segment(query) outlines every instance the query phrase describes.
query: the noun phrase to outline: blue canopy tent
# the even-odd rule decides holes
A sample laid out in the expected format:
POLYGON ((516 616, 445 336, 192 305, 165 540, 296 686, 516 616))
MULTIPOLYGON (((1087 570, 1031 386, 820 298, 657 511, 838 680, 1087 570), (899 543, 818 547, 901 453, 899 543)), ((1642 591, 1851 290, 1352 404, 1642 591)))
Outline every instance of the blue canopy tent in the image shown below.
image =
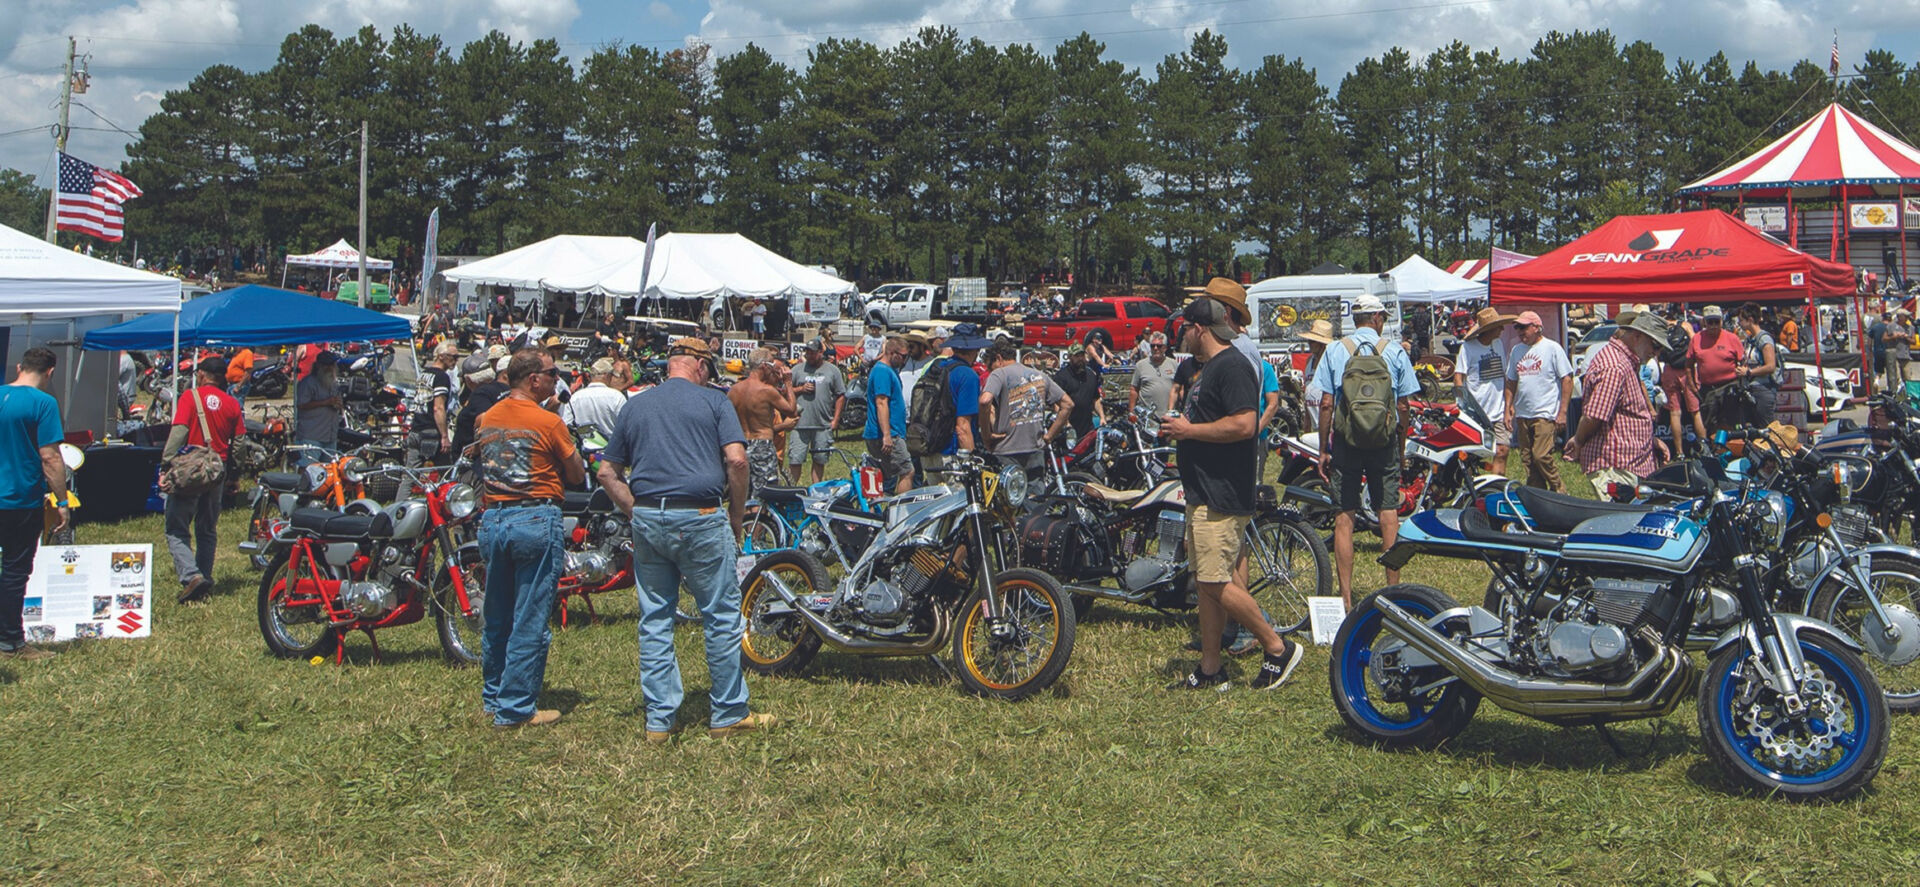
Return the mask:
POLYGON ((249 285, 197 298, 182 306, 178 316, 178 332, 176 340, 173 314, 154 314, 84 333, 81 346, 87 350, 164 350, 182 345, 219 347, 289 345, 313 342, 409 340, 411 328, 405 319, 309 295, 260 285, 249 285))

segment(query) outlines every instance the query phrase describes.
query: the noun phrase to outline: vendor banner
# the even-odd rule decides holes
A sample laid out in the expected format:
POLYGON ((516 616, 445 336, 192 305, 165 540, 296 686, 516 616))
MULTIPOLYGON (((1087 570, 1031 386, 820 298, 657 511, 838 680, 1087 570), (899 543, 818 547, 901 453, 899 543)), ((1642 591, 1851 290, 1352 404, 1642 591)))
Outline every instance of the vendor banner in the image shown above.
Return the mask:
POLYGON ((1310 330, 1315 320, 1326 320, 1332 324, 1335 337, 1343 335, 1347 327, 1341 298, 1336 295, 1323 296, 1285 297, 1269 297, 1256 300, 1257 339, 1264 345, 1281 345, 1304 351, 1309 343, 1299 337, 1310 330))
POLYGON ((746 339, 724 339, 722 343, 722 360, 745 360, 758 345, 757 341, 746 339))
POLYGON ((1870 202, 1855 202, 1849 205, 1849 227, 1853 230, 1894 230, 1899 228, 1899 219, 1898 204, 1893 201, 1874 201, 1870 202))
POLYGON ((1784 234, 1788 231, 1787 212, 1785 205, 1744 206, 1743 212, 1746 223, 1756 229, 1769 234, 1784 234))
POLYGON ((148 637, 151 633, 152 546, 148 544, 44 546, 38 550, 27 586, 21 612, 27 642, 42 644, 78 639, 148 637))

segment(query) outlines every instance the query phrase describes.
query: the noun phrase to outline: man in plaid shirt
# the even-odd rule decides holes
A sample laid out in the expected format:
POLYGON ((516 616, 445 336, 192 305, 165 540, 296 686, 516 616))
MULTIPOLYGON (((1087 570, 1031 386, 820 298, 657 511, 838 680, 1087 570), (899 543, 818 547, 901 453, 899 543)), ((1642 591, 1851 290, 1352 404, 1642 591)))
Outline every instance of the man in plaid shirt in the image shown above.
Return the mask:
POLYGON ((1618 332, 1591 358, 1583 378, 1584 401, 1581 421, 1565 446, 1567 458, 1577 461, 1597 492, 1604 497, 1607 483, 1637 484, 1667 458, 1666 447, 1653 436, 1654 411, 1640 378, 1639 367, 1658 354, 1667 340, 1667 322, 1652 312, 1641 312, 1628 319, 1623 318, 1618 332))

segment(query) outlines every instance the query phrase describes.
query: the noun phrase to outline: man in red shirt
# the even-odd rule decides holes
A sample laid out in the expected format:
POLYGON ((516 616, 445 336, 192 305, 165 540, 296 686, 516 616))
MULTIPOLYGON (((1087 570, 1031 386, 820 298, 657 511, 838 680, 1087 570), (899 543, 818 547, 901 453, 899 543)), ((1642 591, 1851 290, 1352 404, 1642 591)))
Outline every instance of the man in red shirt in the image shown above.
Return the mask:
POLYGON ((1640 312, 1596 352, 1586 367, 1582 388, 1586 392, 1581 421, 1566 443, 1566 456, 1577 461, 1603 499, 1607 483, 1636 483, 1654 470, 1667 456, 1664 444, 1653 437, 1654 412, 1638 368, 1659 353, 1667 340, 1667 322, 1651 312, 1640 312))
MULTIPOLYGON (((169 491, 164 472, 161 477, 161 491, 168 494, 164 514, 166 542, 182 587, 177 601, 183 604, 204 599, 213 587, 212 573, 217 542, 216 529, 224 483, 210 490, 189 494, 169 491)), ((201 360, 196 371, 196 386, 182 393, 162 456, 163 464, 188 446, 208 446, 224 460, 228 459, 231 440, 243 430, 243 414, 240 406, 222 387, 227 367, 226 359, 216 356, 201 360)))
POLYGON ((1703 328, 1692 337, 1701 410, 1709 429, 1726 428, 1723 405, 1734 402, 1725 395, 1733 391, 1737 366, 1744 358, 1744 344, 1736 333, 1724 328, 1724 310, 1719 305, 1707 305, 1702 313, 1703 328))

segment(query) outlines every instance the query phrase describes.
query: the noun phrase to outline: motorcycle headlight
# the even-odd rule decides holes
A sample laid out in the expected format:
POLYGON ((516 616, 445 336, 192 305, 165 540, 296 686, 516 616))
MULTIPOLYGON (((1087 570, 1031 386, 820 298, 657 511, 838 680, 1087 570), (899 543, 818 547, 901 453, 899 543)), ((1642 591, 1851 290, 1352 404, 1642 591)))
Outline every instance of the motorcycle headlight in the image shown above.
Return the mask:
POLYGON ((1834 492, 1838 502, 1844 503, 1849 501, 1853 493, 1865 486, 1870 476, 1871 469, 1868 464, 1847 460, 1834 462, 1831 468, 1831 477, 1834 487, 1834 492))
POLYGON ((1029 492, 1029 484, 1027 475, 1021 467, 1009 464, 1002 467, 999 472, 999 483, 1011 507, 1019 508, 1025 503, 1029 492))
POLYGON ((348 460, 342 467, 342 476, 349 482, 358 484, 364 482, 367 474, 371 467, 367 461, 359 457, 355 457, 348 460))
POLYGON ((1783 543, 1787 524, 1788 509, 1785 497, 1778 492, 1767 492, 1764 497, 1751 503, 1751 513, 1759 535, 1770 547, 1778 549, 1783 543))
POLYGON ((479 496, 474 487, 464 483, 457 483, 452 485, 446 496, 448 512, 453 519, 458 520, 467 518, 477 510, 479 505, 479 496))

